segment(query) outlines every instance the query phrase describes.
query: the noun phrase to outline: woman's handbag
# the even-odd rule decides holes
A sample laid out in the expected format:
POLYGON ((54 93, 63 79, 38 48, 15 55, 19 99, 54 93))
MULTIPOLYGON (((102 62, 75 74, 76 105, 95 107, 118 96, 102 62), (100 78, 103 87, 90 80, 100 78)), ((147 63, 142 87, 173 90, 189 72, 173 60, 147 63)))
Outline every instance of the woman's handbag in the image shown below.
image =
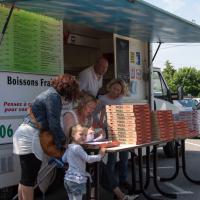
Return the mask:
POLYGON ((49 156, 57 158, 61 158, 65 151, 64 147, 63 149, 57 149, 57 148, 54 141, 53 134, 49 131, 40 131, 40 136, 39 134, 40 142, 41 146, 45 154, 47 154, 49 156))
POLYGON ((41 146, 45 154, 46 154, 51 157, 60 158, 61 158, 65 151, 65 149, 57 149, 56 145, 55 144, 53 135, 50 131, 42 130, 41 126, 40 125, 37 121, 31 109, 32 108, 28 108, 28 112, 30 116, 32 121, 40 131, 39 135, 40 141, 41 146))

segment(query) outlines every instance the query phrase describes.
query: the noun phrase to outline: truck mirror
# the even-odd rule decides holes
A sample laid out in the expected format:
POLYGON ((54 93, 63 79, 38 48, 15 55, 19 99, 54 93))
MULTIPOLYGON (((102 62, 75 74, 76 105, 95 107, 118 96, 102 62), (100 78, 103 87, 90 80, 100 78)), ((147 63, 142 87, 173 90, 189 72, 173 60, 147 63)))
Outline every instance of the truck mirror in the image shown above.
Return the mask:
POLYGON ((179 86, 177 89, 178 98, 179 100, 183 99, 184 93, 183 86, 179 86))

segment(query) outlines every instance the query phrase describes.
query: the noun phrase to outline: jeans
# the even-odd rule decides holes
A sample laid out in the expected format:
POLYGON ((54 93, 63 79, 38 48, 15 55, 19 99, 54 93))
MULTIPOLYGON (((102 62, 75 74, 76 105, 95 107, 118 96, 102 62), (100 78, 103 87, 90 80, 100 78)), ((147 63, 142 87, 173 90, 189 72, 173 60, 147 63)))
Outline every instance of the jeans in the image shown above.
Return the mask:
POLYGON ((68 194, 68 196, 83 196, 81 195, 86 194, 86 183, 81 183, 81 184, 74 182, 66 180, 64 180, 64 185, 66 190, 68 194))
POLYGON ((114 189, 121 183, 125 182, 127 180, 128 174, 128 152, 119 152, 119 175, 117 178, 116 175, 115 171, 117 160, 117 153, 108 153, 108 160, 106 166, 106 172, 107 178, 103 182, 104 187, 112 191, 114 189), (119 182, 118 180, 119 178, 119 182))

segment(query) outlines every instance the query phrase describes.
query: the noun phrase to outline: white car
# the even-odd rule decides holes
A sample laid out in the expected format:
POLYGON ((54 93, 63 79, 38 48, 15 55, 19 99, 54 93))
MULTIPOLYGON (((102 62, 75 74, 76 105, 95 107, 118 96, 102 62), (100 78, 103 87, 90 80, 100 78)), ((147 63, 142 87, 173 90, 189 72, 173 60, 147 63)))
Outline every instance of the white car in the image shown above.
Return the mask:
POLYGON ((195 100, 196 105, 200 103, 200 98, 193 98, 194 102, 195 100))
POLYGON ((180 100, 175 100, 173 101, 174 105, 176 105, 180 111, 193 111, 191 110, 196 109, 196 104, 195 100, 191 99, 184 99, 180 100))

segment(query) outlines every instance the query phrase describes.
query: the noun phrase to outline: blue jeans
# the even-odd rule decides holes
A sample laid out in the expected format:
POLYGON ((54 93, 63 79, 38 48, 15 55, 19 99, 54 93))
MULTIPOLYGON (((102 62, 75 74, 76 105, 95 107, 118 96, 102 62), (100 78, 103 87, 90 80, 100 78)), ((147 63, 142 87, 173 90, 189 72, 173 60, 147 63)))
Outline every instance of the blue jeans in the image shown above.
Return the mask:
POLYGON ((81 183, 81 184, 67 180, 64 180, 64 185, 66 190, 68 194, 74 195, 76 196, 86 194, 86 183, 81 183))
POLYGON ((119 176, 117 179, 115 172, 116 165, 117 161, 117 153, 108 153, 108 160, 106 165, 108 177, 107 184, 104 181, 104 183, 105 187, 107 185, 108 187, 108 189, 112 190, 118 186, 119 186, 119 183, 123 183, 123 182, 127 181, 128 173, 128 153, 127 151, 125 152, 119 152, 119 176), (119 178, 119 182, 118 180, 119 178))

